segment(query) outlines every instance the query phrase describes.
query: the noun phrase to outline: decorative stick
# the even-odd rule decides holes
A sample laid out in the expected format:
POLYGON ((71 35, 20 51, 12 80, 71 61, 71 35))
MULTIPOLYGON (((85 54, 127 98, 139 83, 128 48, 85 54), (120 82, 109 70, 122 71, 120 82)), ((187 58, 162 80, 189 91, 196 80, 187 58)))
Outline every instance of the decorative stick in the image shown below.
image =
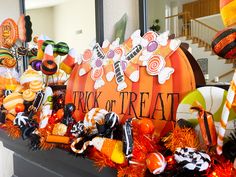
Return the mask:
POLYGON ((235 70, 232 81, 231 82, 227 95, 226 99, 222 112, 221 120, 220 121, 220 125, 218 133, 217 146, 217 154, 220 155, 222 154, 222 151, 223 141, 226 129, 229 115, 230 114, 230 110, 232 106, 235 97, 236 87, 236 70, 235 70))

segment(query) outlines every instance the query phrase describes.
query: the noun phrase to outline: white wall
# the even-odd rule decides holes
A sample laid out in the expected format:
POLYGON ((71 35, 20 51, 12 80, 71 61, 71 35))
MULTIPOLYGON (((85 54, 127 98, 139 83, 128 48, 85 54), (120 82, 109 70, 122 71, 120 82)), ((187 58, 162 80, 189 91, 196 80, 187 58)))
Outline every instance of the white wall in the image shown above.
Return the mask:
POLYGON ((33 34, 32 36, 38 36, 42 34, 44 34, 53 39, 54 39, 54 35, 53 18, 53 8, 51 7, 47 7, 49 8, 44 8, 28 10, 26 12, 27 15, 30 15, 32 24, 33 34))
POLYGON ((38 35, 43 34, 47 35, 56 42, 64 41, 68 44, 70 48, 74 48, 80 53, 82 53, 96 37, 95 12, 95 0, 68 0, 60 4, 52 7, 27 10, 27 14, 31 16, 33 26, 34 34, 38 35), (78 34, 78 30, 82 30, 82 33, 78 34))
POLYGON ((122 16, 126 13, 127 13, 128 17, 126 29, 125 38, 126 40, 135 30, 139 29, 139 11, 138 0, 104 0, 104 38, 110 40, 108 41, 112 41, 114 32, 114 26, 117 21, 119 21, 122 16))
POLYGON ((53 15, 54 21, 54 36, 56 41, 62 41, 67 42, 70 47, 76 48, 79 53, 82 53, 87 47, 88 49, 90 42, 96 38, 95 17, 95 0, 71 0, 63 3, 54 7, 54 17, 53 15), (81 34, 77 34, 78 29, 79 30, 83 30, 81 34))
POLYGON ((147 9, 148 7, 147 13, 148 23, 147 21, 148 27, 148 28, 151 27, 155 19, 159 19, 159 23, 158 23, 160 27, 161 27, 159 32, 164 32, 165 30, 165 10, 166 0, 148 0, 147 3, 147 9))
POLYGON ((11 18, 15 20, 17 23, 20 14, 19 1, 20 0, 0 0, 0 24, 4 19, 9 18, 11 18))

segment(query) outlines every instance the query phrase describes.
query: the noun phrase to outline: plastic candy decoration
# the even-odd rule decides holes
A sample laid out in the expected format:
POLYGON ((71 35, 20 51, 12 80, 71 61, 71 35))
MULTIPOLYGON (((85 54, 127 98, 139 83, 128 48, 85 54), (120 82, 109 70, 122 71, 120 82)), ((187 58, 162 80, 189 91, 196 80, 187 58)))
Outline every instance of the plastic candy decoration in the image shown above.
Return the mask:
POLYGON ((187 147, 185 148, 177 148, 174 155, 175 160, 185 168, 189 170, 194 171, 192 170, 200 171, 200 172, 208 169, 210 165, 211 160, 209 155, 203 152, 197 151, 197 150, 193 148, 189 148, 187 147))
POLYGON ((21 75, 20 80, 20 84, 22 85, 29 86, 29 83, 32 81, 36 81, 34 80, 41 81, 42 81, 42 76, 35 70, 31 68, 33 67, 29 66, 27 70, 21 75))
POLYGON ((11 68, 15 67, 16 64, 16 60, 13 55, 9 50, 4 48, 0 48, 0 66, 7 67, 7 68, 11 68))
POLYGON ((15 106, 19 103, 23 103, 24 100, 23 99, 22 94, 18 93, 19 92, 14 92, 3 99, 3 104, 4 108, 10 112, 10 113, 15 114, 15 106))
POLYGON ((198 122, 200 127, 202 138, 203 136, 204 143, 208 146, 214 146, 216 145, 216 141, 217 137, 216 130, 214 123, 213 116, 211 113, 204 110, 201 105, 198 105, 190 109, 198 111, 199 116, 198 118, 198 122))
POLYGON ((68 54, 69 50, 69 45, 68 47, 67 43, 63 42, 59 42, 55 45, 56 51, 58 54, 58 55, 63 56, 67 54, 68 54))
MULTIPOLYGON (((187 120, 188 121, 194 126, 195 130, 200 131, 200 126, 198 121, 199 115, 197 111, 192 111, 191 108, 192 107, 196 106, 196 101, 200 105, 201 105, 204 110, 212 114, 213 116, 215 126, 217 130, 220 126, 221 122, 221 115, 226 98, 227 93, 228 92, 223 89, 216 87, 201 87, 191 92, 184 97, 180 103, 177 109, 176 120, 183 119, 187 120)), ((235 129, 234 126, 235 115, 236 115, 235 111, 232 109, 229 116, 227 130, 226 129, 227 134, 228 134, 235 129)))
POLYGON ((33 92, 37 93, 37 92, 42 90, 43 89, 43 85, 42 81, 40 81, 34 80, 36 81, 31 81, 29 85, 30 88, 33 92))
POLYGON ((22 112, 24 112, 25 108, 24 104, 20 103, 17 103, 15 109, 16 114, 17 113, 22 112))
POLYGON ((225 135, 226 129, 228 122, 229 117, 232 104, 235 98, 236 86, 236 70, 233 76, 233 78, 228 91, 226 100, 223 107, 220 123, 220 126, 218 134, 217 145, 217 154, 221 155, 222 153, 223 140, 225 135))
POLYGON ((132 119, 128 119, 123 126, 123 138, 122 136, 123 142, 123 151, 128 159, 132 157, 133 145, 133 143, 134 139, 133 141, 132 125, 132 119))
POLYGON ((223 22, 226 27, 228 27, 232 26, 236 24, 236 16, 235 12, 236 8, 236 1, 234 0, 220 0, 220 11, 223 22))
POLYGON ((47 45, 46 49, 45 47, 44 57, 42 61, 41 68, 41 72, 42 70, 43 74, 47 75, 47 76, 55 74, 57 70, 57 65, 55 61, 54 62, 53 52, 53 48, 50 44, 48 45, 47 45))
POLYGON ((163 172, 165 168, 167 163, 166 162, 164 157, 161 153, 157 152, 155 153, 151 153, 147 155, 146 162, 147 167, 150 171, 150 172, 154 174, 154 175, 159 174, 163 172))
POLYGON ((111 138, 113 137, 113 132, 117 127, 119 123, 119 118, 117 114, 113 112, 108 112, 110 113, 105 114, 104 119, 104 124, 102 124, 96 123, 96 128, 97 126, 99 136, 101 136, 111 138))
MULTIPOLYGON (((219 56, 226 59, 235 59, 236 57, 236 41, 235 43, 236 37, 236 29, 231 28, 227 28, 217 33, 214 38, 212 42, 212 48, 215 53, 219 56)), ((236 1, 235 2, 236 4, 236 1)))
POLYGON ((78 122, 72 126, 72 129, 70 131, 74 137, 81 137, 85 132, 84 125, 83 121, 80 121, 78 122))
POLYGON ((24 112, 21 112, 17 113, 17 114, 14 120, 14 125, 16 125, 20 127, 25 126, 29 120, 28 119, 28 118, 25 114, 24 112))
POLYGON ((65 73, 70 74, 74 66, 75 61, 77 56, 77 54, 76 50, 72 48, 69 52, 65 59, 61 62, 59 67, 61 67, 59 68, 65 72, 65 73))
POLYGON ((65 105, 64 110, 64 116, 62 122, 63 124, 68 125, 73 124, 74 122, 74 118, 73 120, 72 116, 75 110, 75 105, 73 103, 69 103, 65 105))
POLYGON ((53 92, 51 88, 52 87, 46 87, 44 91, 44 97, 42 103, 42 110, 40 116, 39 128, 45 128, 47 126, 48 122, 49 119, 52 114, 53 102, 52 100, 53 92))
POLYGON ((79 138, 74 141, 71 145, 71 149, 76 153, 82 154, 90 144, 91 147, 91 145, 93 146, 102 153, 106 155, 108 157, 114 162, 118 164, 121 164, 125 162, 125 156, 122 150, 123 144, 122 146, 122 141, 111 139, 99 137, 95 137, 90 141, 85 142, 82 148, 82 149, 79 150, 75 148, 75 145, 81 141, 82 139, 83 138, 79 138))
POLYGON ((37 94, 30 89, 26 89, 23 93, 23 95, 22 95, 24 100, 30 102, 34 100, 36 95, 37 94))
POLYGON ((18 38, 18 32, 17 25, 13 19, 9 18, 5 20, 4 20, 1 25, 0 28, 0 46, 7 48, 11 48, 15 43, 18 38))
POLYGON ((57 51, 56 50, 55 46, 55 42, 51 40, 45 40, 42 45, 42 50, 45 52, 46 47, 49 45, 51 45, 53 49, 53 52, 57 51))
POLYGON ((37 56, 38 59, 42 59, 44 55, 44 52, 42 48, 43 44, 45 40, 48 40, 48 37, 44 35, 40 35, 37 40, 38 49, 37 56))
POLYGON ((103 121, 105 117, 105 116, 108 112, 106 110, 98 108, 94 108, 92 109, 85 115, 84 120, 84 125, 85 131, 89 131, 91 134, 95 134, 98 133, 97 126, 96 128, 96 123, 97 123, 101 124, 103 121))

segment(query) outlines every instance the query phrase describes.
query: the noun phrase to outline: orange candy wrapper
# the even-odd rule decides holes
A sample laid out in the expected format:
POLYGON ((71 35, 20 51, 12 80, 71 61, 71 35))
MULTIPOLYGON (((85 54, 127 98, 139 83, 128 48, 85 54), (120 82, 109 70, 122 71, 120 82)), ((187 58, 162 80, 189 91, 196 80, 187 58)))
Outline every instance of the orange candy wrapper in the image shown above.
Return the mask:
POLYGON ((199 104, 198 106, 190 108, 193 110, 194 110, 198 111, 199 115, 198 120, 202 137, 204 141, 205 145, 210 146, 215 146, 217 143, 217 135, 215 126, 213 116, 210 112, 205 111, 199 104))
POLYGON ((46 139, 46 142, 52 143, 56 143, 69 144, 70 142, 70 138, 66 136, 52 135, 48 135, 46 139))

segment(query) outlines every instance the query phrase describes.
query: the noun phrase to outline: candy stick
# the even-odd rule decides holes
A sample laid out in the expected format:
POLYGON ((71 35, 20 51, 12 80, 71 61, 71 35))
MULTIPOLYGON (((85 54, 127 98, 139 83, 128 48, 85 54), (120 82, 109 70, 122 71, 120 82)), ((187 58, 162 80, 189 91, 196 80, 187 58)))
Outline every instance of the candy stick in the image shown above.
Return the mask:
POLYGON ((228 91, 227 97, 223 108, 222 113, 220 124, 219 133, 218 131, 217 148, 217 154, 220 155, 222 154, 222 151, 223 141, 226 129, 229 115, 230 114, 230 110, 232 106, 233 100, 234 102, 236 87, 236 69, 235 72, 233 76, 233 80, 231 82, 230 87, 228 91))

